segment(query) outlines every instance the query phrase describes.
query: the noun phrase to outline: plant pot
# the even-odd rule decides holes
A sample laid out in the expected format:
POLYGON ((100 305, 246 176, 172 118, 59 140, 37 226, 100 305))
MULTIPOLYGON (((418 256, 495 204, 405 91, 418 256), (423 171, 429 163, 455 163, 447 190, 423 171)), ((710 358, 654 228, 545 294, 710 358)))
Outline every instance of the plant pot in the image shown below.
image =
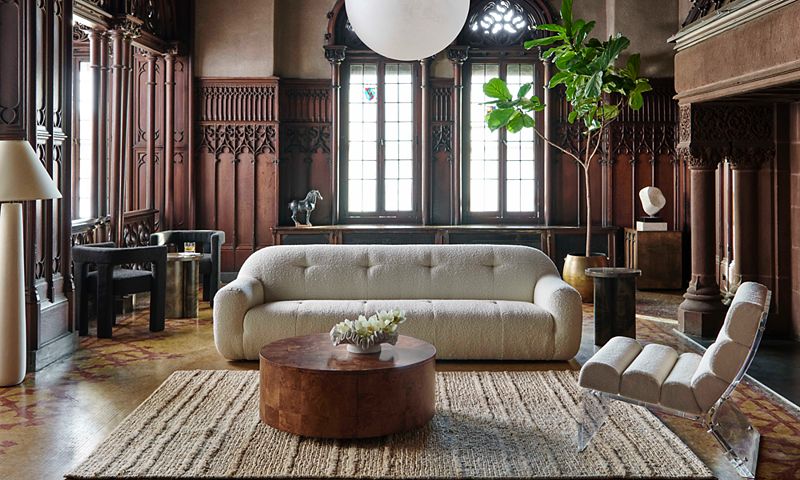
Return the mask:
POLYGON ((608 260, 604 253, 594 253, 588 257, 578 254, 568 254, 565 259, 563 270, 563 279, 577 290, 580 294, 584 303, 593 303, 594 284, 593 279, 585 274, 586 268, 605 267, 608 265, 608 260))

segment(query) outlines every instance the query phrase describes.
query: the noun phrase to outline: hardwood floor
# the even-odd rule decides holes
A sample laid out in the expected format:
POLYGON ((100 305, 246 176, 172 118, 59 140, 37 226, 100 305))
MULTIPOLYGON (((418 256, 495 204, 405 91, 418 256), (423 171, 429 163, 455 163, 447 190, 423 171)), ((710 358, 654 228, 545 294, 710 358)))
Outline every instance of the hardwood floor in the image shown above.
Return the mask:
MULTIPOLYGON (((113 339, 81 338, 81 347, 76 354, 27 377, 21 386, 0 389, 0 479, 58 479, 89 455, 104 438, 172 372, 184 369, 257 369, 258 362, 228 362, 217 353, 213 344, 211 313, 206 303, 202 305, 199 319, 167 320, 167 330, 157 333, 148 332, 147 310, 138 310, 133 314, 119 317, 113 339)), ((755 386, 745 383, 736 390, 735 399, 763 434, 758 472, 760 478, 800 478, 800 416, 755 386)), ((670 315, 676 305, 674 296, 656 294, 639 294, 637 333, 639 339, 671 344, 683 351, 694 347, 680 342, 671 330, 675 327, 670 315)), ((584 336, 581 350, 576 359, 569 362, 438 362, 438 370, 528 370, 575 369, 594 352, 591 308, 584 309, 584 336)), ((720 478, 738 478, 723 457, 721 450, 702 429, 682 419, 663 417, 664 422, 677 433, 720 478)))

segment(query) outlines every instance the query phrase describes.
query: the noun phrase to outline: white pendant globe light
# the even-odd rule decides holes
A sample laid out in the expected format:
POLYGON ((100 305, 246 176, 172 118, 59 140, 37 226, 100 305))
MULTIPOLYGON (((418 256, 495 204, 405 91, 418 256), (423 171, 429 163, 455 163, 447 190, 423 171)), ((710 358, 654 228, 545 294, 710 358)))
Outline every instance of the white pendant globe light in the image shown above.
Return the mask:
POLYGON ((387 58, 406 61, 419 60, 435 55, 446 48, 457 36, 466 22, 470 4, 470 0, 346 0, 345 5, 349 21, 356 34, 370 49, 387 58))

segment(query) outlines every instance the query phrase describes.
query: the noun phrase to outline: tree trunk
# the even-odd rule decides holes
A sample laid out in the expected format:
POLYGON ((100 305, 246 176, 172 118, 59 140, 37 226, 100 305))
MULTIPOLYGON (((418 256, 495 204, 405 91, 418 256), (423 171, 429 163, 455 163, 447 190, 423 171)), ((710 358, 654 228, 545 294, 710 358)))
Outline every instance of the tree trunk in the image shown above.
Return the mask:
POLYGON ((584 177, 586 192, 586 231, 585 252, 585 256, 588 257, 591 255, 591 232, 592 228, 591 221, 591 205, 589 164, 587 163, 584 169, 584 177))

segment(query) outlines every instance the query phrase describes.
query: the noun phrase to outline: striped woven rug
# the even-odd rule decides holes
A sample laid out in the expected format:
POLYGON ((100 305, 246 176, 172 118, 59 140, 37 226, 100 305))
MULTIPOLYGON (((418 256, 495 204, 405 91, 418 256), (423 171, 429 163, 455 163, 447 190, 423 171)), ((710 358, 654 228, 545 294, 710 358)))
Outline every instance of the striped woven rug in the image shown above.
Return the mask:
POLYGON ((617 403, 615 413, 585 452, 576 453, 574 420, 578 413, 578 391, 575 372, 556 371, 534 372, 445 372, 437 374, 437 413, 428 427, 416 431, 367 441, 331 441, 302 438, 261 425, 258 414, 258 371, 182 371, 174 373, 105 440, 68 478, 162 478, 246 478, 250 479, 295 478, 539 478, 580 477, 712 478, 711 473, 690 449, 654 416, 643 408, 617 403))

